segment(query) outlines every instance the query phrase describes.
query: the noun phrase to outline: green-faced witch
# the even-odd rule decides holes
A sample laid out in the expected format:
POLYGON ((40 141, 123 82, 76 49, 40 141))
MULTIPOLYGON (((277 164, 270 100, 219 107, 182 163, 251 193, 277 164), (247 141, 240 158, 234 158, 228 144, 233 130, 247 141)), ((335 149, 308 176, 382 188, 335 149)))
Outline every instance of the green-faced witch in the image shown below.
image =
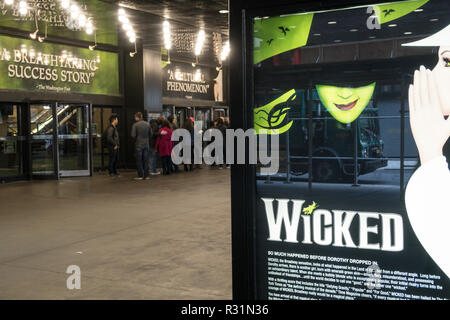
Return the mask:
POLYGON ((290 109, 289 104, 291 102, 296 98, 295 89, 292 89, 276 99, 269 103, 261 107, 254 109, 254 127, 256 134, 281 134, 289 130, 293 123, 293 121, 287 122, 286 119, 287 114, 290 109))
POLYGON ((346 124, 351 123, 357 119, 367 106, 372 98, 376 83, 365 86, 356 88, 342 87, 327 85, 317 85, 316 88, 321 102, 335 119, 340 122, 346 124))

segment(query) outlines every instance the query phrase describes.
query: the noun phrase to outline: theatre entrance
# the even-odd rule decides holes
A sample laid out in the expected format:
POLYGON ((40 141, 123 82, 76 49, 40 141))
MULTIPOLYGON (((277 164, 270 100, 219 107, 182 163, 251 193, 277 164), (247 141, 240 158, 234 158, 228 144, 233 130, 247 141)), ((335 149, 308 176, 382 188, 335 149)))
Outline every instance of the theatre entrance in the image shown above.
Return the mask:
POLYGON ((89 176, 91 173, 90 136, 89 132, 90 116, 90 105, 85 103, 43 102, 33 102, 29 104, 30 118, 30 130, 31 170, 33 178, 53 178, 75 176, 89 176))

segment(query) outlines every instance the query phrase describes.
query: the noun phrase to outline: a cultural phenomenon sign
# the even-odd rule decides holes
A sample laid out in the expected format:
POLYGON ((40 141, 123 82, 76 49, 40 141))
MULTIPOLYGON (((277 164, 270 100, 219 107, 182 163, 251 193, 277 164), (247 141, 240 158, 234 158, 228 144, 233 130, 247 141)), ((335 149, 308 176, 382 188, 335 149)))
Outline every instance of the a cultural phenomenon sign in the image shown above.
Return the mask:
POLYGON ((118 58, 117 53, 87 49, 34 41, 4 36, 0 36, 0 89, 54 92, 63 93, 97 94, 110 95, 119 95, 119 81, 118 58))
POLYGON ((163 96, 173 98, 177 98, 214 101, 216 96, 215 91, 217 91, 219 82, 217 78, 219 76, 219 72, 212 68, 200 66, 193 67, 191 64, 174 62, 163 67, 163 96))

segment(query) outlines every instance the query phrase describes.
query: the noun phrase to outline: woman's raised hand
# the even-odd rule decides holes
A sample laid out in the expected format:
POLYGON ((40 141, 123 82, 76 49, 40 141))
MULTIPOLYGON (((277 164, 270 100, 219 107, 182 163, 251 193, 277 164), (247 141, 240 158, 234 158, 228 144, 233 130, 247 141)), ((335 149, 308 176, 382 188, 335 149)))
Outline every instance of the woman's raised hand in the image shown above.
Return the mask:
POLYGON ((436 82, 435 78, 431 71, 421 65, 420 70, 415 71, 414 78, 414 84, 409 86, 409 98, 410 120, 411 129, 418 149, 422 165, 435 158, 443 155, 443 147, 450 136, 450 120, 444 118, 441 109, 436 82))

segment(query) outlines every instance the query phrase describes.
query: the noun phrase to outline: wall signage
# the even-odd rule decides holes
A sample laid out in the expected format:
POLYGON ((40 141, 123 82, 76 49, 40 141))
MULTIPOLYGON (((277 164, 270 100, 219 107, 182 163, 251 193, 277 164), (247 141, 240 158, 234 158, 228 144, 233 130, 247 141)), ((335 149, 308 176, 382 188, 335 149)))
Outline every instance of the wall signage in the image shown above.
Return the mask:
POLYGON ((0 36, 0 89, 55 92, 62 93, 100 94, 109 95, 119 95, 119 85, 118 54, 102 51, 92 51, 87 49, 34 41, 4 36, 0 36))
MULTIPOLYGON (((61 2, 57 0, 28 0, 27 3, 29 9, 27 14, 23 16, 19 14, 17 6, 10 6, 5 4, 4 1, 0 2, 0 26, 28 31, 35 31, 35 25, 34 12, 37 12, 38 25, 40 30, 39 34, 44 35, 45 29, 45 25, 47 24, 48 35, 87 41, 94 41, 94 34, 90 35, 74 26, 70 24, 70 20, 61 8, 61 2)), ((87 0, 80 3, 82 9, 90 13, 94 19, 97 36, 97 42, 106 44, 117 45, 117 20, 115 13, 114 6, 99 0, 87 0)))
POLYGON ((206 100, 215 101, 215 91, 219 89, 216 86, 217 79, 219 72, 212 68, 195 66, 185 63, 173 62, 170 64, 166 64, 163 68, 163 96, 165 97, 189 99, 200 100, 206 100))

